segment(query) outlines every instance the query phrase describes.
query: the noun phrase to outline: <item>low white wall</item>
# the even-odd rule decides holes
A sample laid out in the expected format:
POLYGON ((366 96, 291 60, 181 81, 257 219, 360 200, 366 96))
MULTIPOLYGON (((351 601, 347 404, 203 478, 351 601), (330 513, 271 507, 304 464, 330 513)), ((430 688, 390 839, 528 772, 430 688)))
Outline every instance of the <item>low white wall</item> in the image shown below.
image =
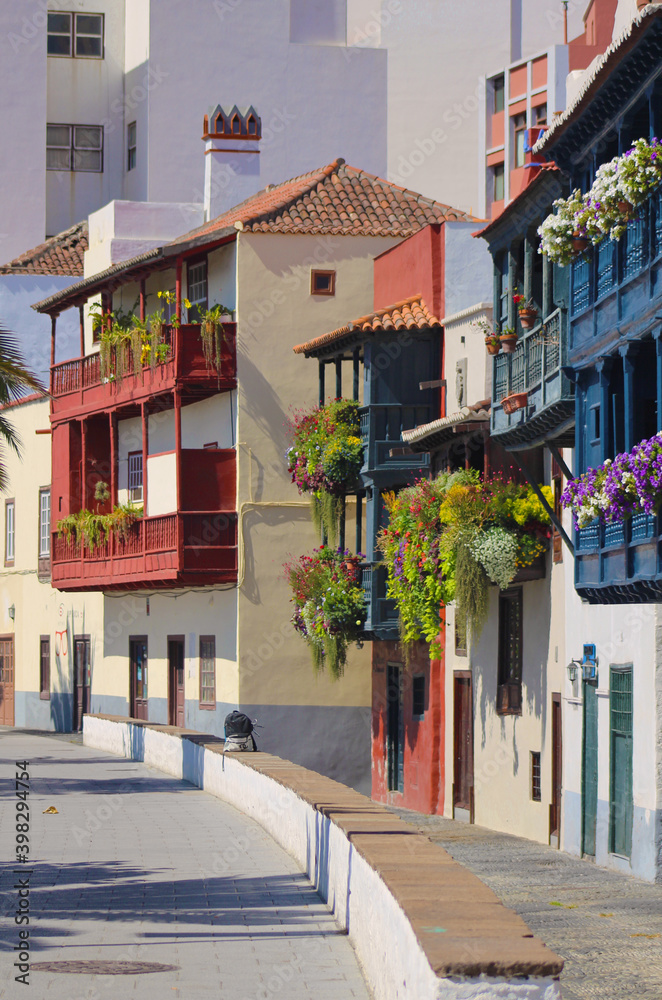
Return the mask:
POLYGON ((343 831, 294 792, 267 775, 244 764, 240 756, 222 755, 178 735, 127 722, 84 716, 83 735, 85 745, 141 761, 174 776, 188 780, 235 807, 261 825, 300 865, 332 910, 336 923, 347 931, 376 1000, 561 1000, 559 982, 548 978, 503 980, 490 977, 442 979, 436 976, 405 914, 379 875, 354 848, 343 831))

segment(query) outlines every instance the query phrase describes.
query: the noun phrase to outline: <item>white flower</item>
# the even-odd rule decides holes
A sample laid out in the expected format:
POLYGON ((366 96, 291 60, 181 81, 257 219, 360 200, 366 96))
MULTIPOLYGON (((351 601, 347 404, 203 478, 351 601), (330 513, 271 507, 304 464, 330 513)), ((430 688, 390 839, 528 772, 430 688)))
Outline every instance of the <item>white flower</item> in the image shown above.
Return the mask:
POLYGON ((517 572, 517 566, 518 544, 516 536, 502 527, 493 527, 485 532, 479 533, 469 546, 474 557, 483 567, 488 577, 503 590, 511 583, 517 572))

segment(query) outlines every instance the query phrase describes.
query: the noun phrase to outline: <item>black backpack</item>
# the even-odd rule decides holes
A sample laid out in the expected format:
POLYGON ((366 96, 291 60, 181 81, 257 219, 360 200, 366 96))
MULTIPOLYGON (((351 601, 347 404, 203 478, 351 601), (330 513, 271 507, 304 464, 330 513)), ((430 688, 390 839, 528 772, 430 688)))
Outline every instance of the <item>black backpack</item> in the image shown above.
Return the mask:
POLYGON ((253 734, 254 724, 250 718, 244 713, 234 710, 226 716, 224 725, 226 744, 225 749, 235 751, 256 750, 257 748, 253 734))

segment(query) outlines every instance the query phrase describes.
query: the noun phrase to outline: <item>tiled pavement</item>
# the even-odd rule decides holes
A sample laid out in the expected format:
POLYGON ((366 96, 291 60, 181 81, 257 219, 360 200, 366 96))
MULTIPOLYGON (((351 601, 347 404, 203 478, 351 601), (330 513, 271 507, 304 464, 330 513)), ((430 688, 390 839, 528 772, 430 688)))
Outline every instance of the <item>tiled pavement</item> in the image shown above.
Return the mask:
POLYGON ((566 960, 561 979, 563 1000, 662 1000, 662 885, 654 885, 614 872, 605 870, 544 845, 447 819, 427 816, 400 809, 393 809, 400 817, 411 823, 448 851, 454 858, 473 872, 494 891, 505 904, 520 914, 535 934, 566 960))
POLYGON ((115 1000, 119 997, 146 1000, 226 998, 234 1000, 349 1000, 369 996, 348 937, 339 933, 329 911, 294 862, 260 827, 228 805, 188 784, 135 762, 124 760, 63 739, 0 730, 1 946, 0 997, 46 1000, 115 1000), (19 931, 13 920, 18 895, 13 886, 15 826, 14 763, 25 758, 30 761, 31 912, 31 991, 13 981, 12 962, 19 931), (121 964, 66 972, 60 963, 97 961, 121 964), (140 972, 129 963, 157 963, 172 967, 166 971, 140 972), (53 970, 38 970, 39 963, 54 963, 53 970), (43 813, 54 805, 58 814, 43 813))

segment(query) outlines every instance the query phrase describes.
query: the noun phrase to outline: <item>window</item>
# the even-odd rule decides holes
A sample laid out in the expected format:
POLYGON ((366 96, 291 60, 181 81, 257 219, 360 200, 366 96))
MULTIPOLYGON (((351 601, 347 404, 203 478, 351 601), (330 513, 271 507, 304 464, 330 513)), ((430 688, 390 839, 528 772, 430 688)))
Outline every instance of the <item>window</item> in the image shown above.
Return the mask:
POLYGON ((46 165, 48 170, 98 172, 103 172, 103 128, 99 126, 91 126, 48 124, 47 129, 47 154, 46 165))
POLYGON ((188 317, 189 321, 194 322, 200 319, 203 313, 207 308, 208 287, 207 280, 207 262, 206 260, 193 264, 189 264, 187 272, 187 297, 191 303, 191 307, 188 312, 188 317))
POLYGON ((46 558, 50 556, 51 531, 51 499, 50 488, 44 488, 39 491, 39 558, 46 558))
POLYGON ((199 645, 200 706, 210 708, 216 708, 215 684, 215 636, 200 636, 199 645))
POLYGON ((498 669, 497 710, 498 714, 521 714, 522 694, 522 593, 521 589, 500 592, 499 597, 498 669))
POLYGON ((455 654, 459 656, 467 656, 467 635, 466 620, 460 621, 456 610, 454 626, 455 654))
POLYGON ((423 719, 426 707, 426 677, 423 673, 419 675, 414 675, 412 683, 412 715, 414 719, 421 720, 423 719))
POLYGON ((335 294, 335 271, 319 270, 311 270, 311 294, 316 295, 327 295, 331 296, 335 294))
POLYGON ((127 171, 135 170, 136 164, 137 142, 137 122, 132 122, 127 127, 127 171))
POLYGON ((523 113, 512 116, 514 142, 513 146, 514 150, 514 163, 515 167, 522 167, 525 162, 526 128, 526 115, 523 113))
POLYGON ((6 500, 5 509, 5 565, 13 564, 15 556, 15 500, 6 500))
POLYGON ((493 113, 503 112, 505 105, 505 80, 503 75, 502 75, 493 79, 493 92, 494 98, 493 113))
POLYGON ((504 199, 505 195, 505 175, 504 164, 498 164, 493 167, 493 201, 500 201, 504 199))
POLYGON ((591 407, 589 411, 589 438, 592 444, 599 443, 600 441, 600 433, 601 429, 600 422, 600 404, 591 407))
POLYGON ((40 700, 50 700, 50 637, 42 635, 40 638, 40 700))
POLYGON ((533 108, 533 120, 535 127, 545 127, 547 124, 547 104, 543 103, 533 108))
POLYGON ((128 482, 129 498, 131 502, 143 501, 143 456, 142 452, 133 452, 128 454, 128 482))
POLYGON ((534 801, 541 802, 541 753, 532 751, 530 755, 531 798, 534 801))
POLYGON ((73 56, 85 58, 103 58, 103 37, 104 23, 102 14, 58 12, 48 12, 47 53, 52 56, 73 56))

